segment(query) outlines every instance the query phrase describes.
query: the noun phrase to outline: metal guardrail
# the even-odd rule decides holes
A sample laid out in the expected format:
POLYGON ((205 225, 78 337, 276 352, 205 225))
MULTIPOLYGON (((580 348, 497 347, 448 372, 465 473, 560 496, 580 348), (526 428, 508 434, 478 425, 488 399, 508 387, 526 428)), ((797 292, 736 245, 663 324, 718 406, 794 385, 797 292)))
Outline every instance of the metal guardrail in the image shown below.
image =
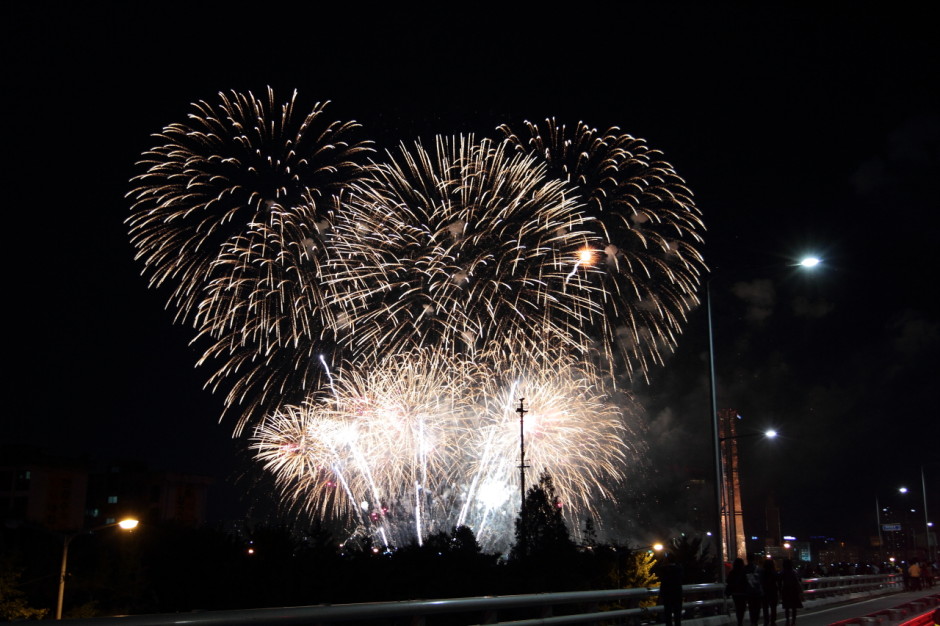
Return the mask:
MULTIPOLYGON (((420 625, 434 616, 445 615, 462 618, 458 623, 477 624, 513 623, 521 626, 527 624, 571 624, 652 615, 662 610, 661 606, 640 607, 641 602, 653 600, 659 588, 637 588, 590 591, 582 591, 506 596, 489 596, 433 600, 425 600, 215 611, 68 620, 61 623, 88 626, 157 626, 178 625, 211 626, 254 624, 307 624, 364 623, 420 625), (520 612, 527 612, 530 619, 520 619, 520 612), (500 614, 512 620, 500 621, 500 614)), ((684 585, 685 609, 700 614, 720 614, 726 612, 726 601, 723 596, 724 587, 719 584, 684 585)), ((457 623, 454 618, 449 623, 457 623)))
POLYGON ((879 574, 874 575, 840 576, 805 579, 803 581, 805 600, 815 600, 837 596, 843 596, 855 593, 872 593, 880 590, 893 591, 903 591, 903 576, 899 574, 879 574))
MULTIPOLYGON (((645 606, 657 596, 659 588, 637 588, 536 594, 330 605, 214 611, 69 620, 62 623, 86 626, 157 626, 180 625, 205 626, 238 626, 248 624, 311 624, 322 625, 351 623, 422 625, 438 616, 446 616, 447 624, 510 624, 517 626, 588 623, 592 622, 625 623, 653 622, 662 610, 662 606, 645 606)), ((891 590, 901 586, 901 577, 894 575, 848 576, 804 580, 807 594, 814 599, 824 595, 844 595, 865 590, 891 590)), ((685 619, 729 614, 729 600, 724 597, 724 585, 711 583, 683 586, 685 619)))

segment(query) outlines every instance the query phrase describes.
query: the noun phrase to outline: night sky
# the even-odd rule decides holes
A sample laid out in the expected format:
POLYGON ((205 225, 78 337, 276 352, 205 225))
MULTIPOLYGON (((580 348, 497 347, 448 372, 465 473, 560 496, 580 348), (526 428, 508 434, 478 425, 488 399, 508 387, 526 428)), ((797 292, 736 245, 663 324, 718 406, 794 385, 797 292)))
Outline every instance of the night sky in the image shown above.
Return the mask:
MULTIPOLYGON (((618 9, 616 13, 524 14, 369 14, 364 7, 343 14, 293 13, 270 4, 236 15, 227 4, 204 10, 137 7, 76 12, 49 5, 13 9, 4 29, 7 136, 7 187, 14 189, 6 220, 8 387, 2 439, 69 454, 142 459, 155 467, 216 475, 234 512, 251 500, 231 438, 232 420, 217 424, 222 400, 201 389, 207 373, 196 369, 190 329, 172 325, 165 292, 148 290, 127 238, 128 192, 137 159, 165 124, 184 120, 191 102, 233 89, 262 93, 269 84, 282 99, 298 88, 302 105, 330 99, 334 119, 357 119, 381 149, 437 133, 495 135, 496 125, 548 118, 606 128, 614 125, 663 151, 694 192, 707 228, 705 258, 712 271, 719 406, 738 410, 744 431, 773 426, 782 434, 776 441, 742 440, 742 469, 750 534, 762 534, 764 493, 773 492, 781 507, 785 534, 864 538, 875 532, 874 501, 906 483, 920 500, 919 465, 924 464, 933 516, 940 514, 937 407, 940 328, 936 298, 940 121, 935 20, 893 5, 856 4, 827 14, 766 7, 741 11, 671 4, 618 9), (825 260, 811 275, 794 268, 795 260, 811 251, 825 260)), ((633 389, 646 408, 651 463, 631 481, 636 491, 649 490, 671 528, 668 502, 654 489, 711 474, 706 319, 702 306, 692 313, 676 353, 633 389)))

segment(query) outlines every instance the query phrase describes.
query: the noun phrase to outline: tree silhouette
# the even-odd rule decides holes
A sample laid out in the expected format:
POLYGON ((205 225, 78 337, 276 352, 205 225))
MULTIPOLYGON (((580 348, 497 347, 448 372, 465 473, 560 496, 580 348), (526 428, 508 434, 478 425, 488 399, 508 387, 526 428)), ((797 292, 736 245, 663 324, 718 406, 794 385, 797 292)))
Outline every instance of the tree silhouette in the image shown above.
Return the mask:
POLYGON ((540 476, 538 484, 527 491, 525 501, 524 514, 517 517, 515 528, 515 543, 510 552, 510 560, 564 556, 575 552, 575 546, 571 539, 562 514, 563 503, 557 495, 552 478, 548 473, 543 471, 540 476))
POLYGON ((679 538, 674 538, 669 553, 672 560, 683 567, 685 584, 693 584, 713 582, 717 579, 717 573, 715 567, 715 559, 710 553, 709 546, 703 542, 703 537, 692 538, 684 534, 679 538))

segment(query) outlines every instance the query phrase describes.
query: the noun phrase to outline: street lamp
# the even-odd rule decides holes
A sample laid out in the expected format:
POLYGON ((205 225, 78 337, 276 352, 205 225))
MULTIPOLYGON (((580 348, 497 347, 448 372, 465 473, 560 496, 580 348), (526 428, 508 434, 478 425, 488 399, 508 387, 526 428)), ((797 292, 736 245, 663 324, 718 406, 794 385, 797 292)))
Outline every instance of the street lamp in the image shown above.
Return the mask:
POLYGON ((58 595, 56 613, 56 620, 61 620, 62 616, 62 612, 67 568, 68 548, 72 540, 81 535, 112 527, 118 527, 124 530, 131 530, 137 527, 139 522, 135 519, 128 518, 120 521, 95 527, 88 530, 66 535, 63 538, 63 546, 58 591, 58 595))
MULTIPOLYGON (((722 508, 722 477, 719 422, 717 403, 714 338, 711 291, 711 277, 705 281, 708 332, 709 366, 710 390, 715 481, 714 497, 717 506, 718 530, 721 536, 723 515, 722 508)), ((717 539, 716 548, 719 566, 719 581, 723 583, 725 579, 722 539, 717 539)), ((798 266, 807 269, 813 269, 821 264, 821 260, 814 256, 808 256, 799 261, 798 266)), ((774 431, 771 437, 777 436, 774 431)))
MULTIPOLYGON (((925 543, 925 550, 928 561, 933 561, 933 553, 930 538, 930 530, 932 525, 929 519, 927 503, 927 495, 924 468, 922 464, 920 467, 922 489, 924 517, 925 543)), ((907 487, 901 486, 898 491, 902 494, 908 493, 907 487)), ((915 546, 916 549, 916 541, 915 546)))
POLYGON ((754 432, 737 434, 732 423, 726 425, 730 434, 719 437, 720 444, 724 444, 720 466, 721 472, 721 500, 719 504, 721 508, 721 520, 722 540, 727 548, 729 560, 733 554, 737 554, 737 547, 746 545, 743 531, 743 513, 740 504, 740 493, 737 464, 737 445, 736 440, 753 437, 763 437, 767 439, 774 439, 778 435, 775 429, 769 429, 763 432, 754 432), (742 518, 739 522, 739 513, 742 518), (727 476, 725 471, 727 466, 727 476))

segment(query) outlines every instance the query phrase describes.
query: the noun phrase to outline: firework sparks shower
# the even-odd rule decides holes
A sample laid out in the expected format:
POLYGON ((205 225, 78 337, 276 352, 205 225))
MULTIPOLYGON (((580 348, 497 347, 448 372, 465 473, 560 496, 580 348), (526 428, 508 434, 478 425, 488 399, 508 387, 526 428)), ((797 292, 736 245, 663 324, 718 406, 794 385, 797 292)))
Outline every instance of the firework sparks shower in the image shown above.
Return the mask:
POLYGON ((531 466, 552 473, 570 520, 597 514, 597 499, 609 499, 643 450, 636 423, 641 409, 622 391, 612 400, 618 374, 643 376, 674 347, 704 268, 699 250, 703 226, 689 190, 661 154, 614 128, 603 133, 579 123, 572 132, 552 121, 526 125, 523 134, 501 126, 502 139, 449 136, 377 153, 355 122, 328 122, 322 103, 298 115, 296 93, 281 105, 270 88, 264 101, 249 93, 220 94, 218 103, 196 102, 186 123, 171 124, 155 135, 160 144, 143 154, 131 192, 130 236, 152 287, 167 289, 179 322, 192 325, 202 364, 211 367, 206 386, 224 391, 226 411, 237 411, 236 436, 249 426, 257 461, 274 476, 286 501, 305 514, 342 520, 351 533, 366 533, 385 545, 399 545, 463 523, 472 527, 483 545, 505 547, 511 532, 518 428, 514 410, 518 397, 527 397, 526 443, 531 466))

